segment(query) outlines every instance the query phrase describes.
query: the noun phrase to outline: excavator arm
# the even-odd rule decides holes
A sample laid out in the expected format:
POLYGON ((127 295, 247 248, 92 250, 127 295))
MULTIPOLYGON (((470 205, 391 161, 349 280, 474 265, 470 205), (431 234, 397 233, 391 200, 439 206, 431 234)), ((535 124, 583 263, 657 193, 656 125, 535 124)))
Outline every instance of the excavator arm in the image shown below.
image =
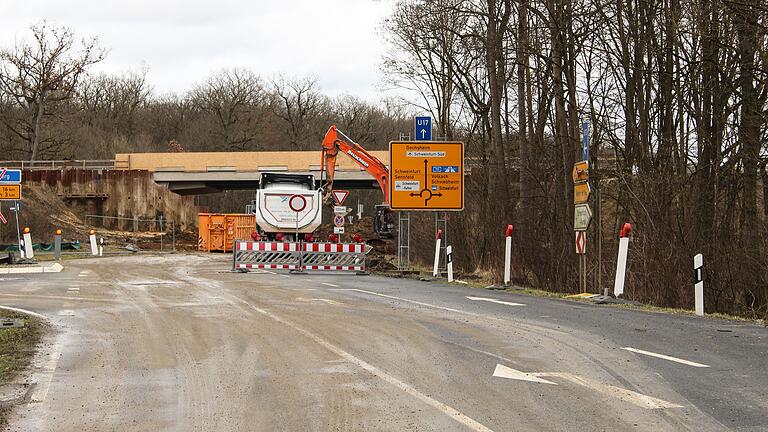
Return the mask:
POLYGON ((379 159, 372 155, 361 146, 353 141, 342 132, 333 124, 327 132, 322 143, 321 178, 324 169, 326 173, 326 179, 323 187, 324 201, 330 204, 333 187, 337 157, 340 152, 347 155, 370 174, 377 182, 383 194, 383 203, 376 206, 376 212, 374 220, 374 229, 377 234, 387 237, 391 235, 394 228, 393 213, 389 207, 390 201, 388 184, 389 178, 389 170, 379 159))
POLYGON ((388 206, 390 202, 388 185, 389 173, 388 168, 378 159, 337 129, 335 125, 332 125, 326 134, 322 144, 321 179, 323 168, 326 172, 326 181, 323 187, 326 197, 330 196, 333 184, 337 155, 341 152, 347 155, 376 179, 383 194, 383 204, 388 206))

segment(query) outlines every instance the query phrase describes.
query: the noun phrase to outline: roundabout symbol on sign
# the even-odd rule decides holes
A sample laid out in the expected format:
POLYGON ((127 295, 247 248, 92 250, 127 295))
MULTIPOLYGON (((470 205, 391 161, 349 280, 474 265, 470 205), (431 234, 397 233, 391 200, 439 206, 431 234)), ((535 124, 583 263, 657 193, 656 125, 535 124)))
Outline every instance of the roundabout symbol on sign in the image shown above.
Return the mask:
POLYGON ((304 196, 297 194, 290 196, 289 202, 289 206, 291 210, 298 213, 304 210, 307 204, 306 199, 304 196))

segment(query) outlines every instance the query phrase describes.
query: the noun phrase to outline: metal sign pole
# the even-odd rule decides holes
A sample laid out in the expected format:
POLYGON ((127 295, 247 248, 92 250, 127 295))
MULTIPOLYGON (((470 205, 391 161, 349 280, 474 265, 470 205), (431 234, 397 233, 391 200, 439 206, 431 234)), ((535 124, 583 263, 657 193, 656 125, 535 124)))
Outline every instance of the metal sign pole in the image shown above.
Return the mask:
POLYGON ((17 243, 20 256, 22 255, 21 243, 21 239, 18 214, 19 212, 18 201, 14 201, 14 209, 16 225, 17 237, 17 243))

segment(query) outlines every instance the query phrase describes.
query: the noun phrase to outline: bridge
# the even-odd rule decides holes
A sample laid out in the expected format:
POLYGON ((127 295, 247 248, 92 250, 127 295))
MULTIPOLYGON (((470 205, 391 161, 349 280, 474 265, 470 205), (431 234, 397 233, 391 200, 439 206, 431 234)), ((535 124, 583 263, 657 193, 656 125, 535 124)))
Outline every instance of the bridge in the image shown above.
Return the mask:
MULTIPOLYGON (((112 170, 145 170, 152 173, 154 181, 181 195, 195 195, 237 189, 258 189, 261 174, 265 172, 280 172, 300 174, 312 174, 319 182, 321 169, 321 151, 269 151, 267 152, 193 152, 171 153, 128 153, 116 154, 112 170)), ((334 186, 343 189, 377 189, 378 185, 374 178, 349 158, 338 157, 334 186)), ((372 154, 388 166, 389 162, 389 151, 371 151, 372 154)))

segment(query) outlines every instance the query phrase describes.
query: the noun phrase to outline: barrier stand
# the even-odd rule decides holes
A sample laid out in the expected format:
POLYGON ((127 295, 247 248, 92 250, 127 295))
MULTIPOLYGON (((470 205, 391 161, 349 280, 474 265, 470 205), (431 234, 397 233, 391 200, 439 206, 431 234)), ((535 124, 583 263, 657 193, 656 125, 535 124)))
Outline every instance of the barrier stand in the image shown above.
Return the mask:
POLYGON ((34 258, 33 244, 32 242, 30 230, 28 227, 24 227, 23 234, 24 252, 25 258, 29 259, 34 258))
POLYGON ((512 240, 511 236, 513 231, 513 225, 509 224, 506 229, 505 236, 505 250, 504 273, 504 287, 509 287, 511 280, 511 262, 512 240))
POLYGON ((353 271, 359 274, 367 274, 365 260, 366 254, 373 248, 363 243, 326 243, 264 242, 236 241, 233 256, 233 270, 246 271, 250 269, 312 270, 329 271, 353 271))
POLYGON ((614 296, 618 297, 623 294, 624 290, 627 256, 628 252, 629 236, 632 228, 630 223, 624 223, 620 232, 618 256, 614 287, 614 296))
POLYGON ((694 258, 695 292, 695 312, 697 316, 704 316, 704 295, 703 291, 704 287, 703 258, 703 254, 697 254, 694 258))
POLYGON ((438 275, 439 271, 440 250, 442 234, 442 229, 438 229, 436 236, 436 242, 434 262, 433 271, 433 276, 435 279, 438 275))
POLYGON ((448 245, 446 249, 446 260, 448 276, 448 282, 452 282, 454 281, 453 274, 452 246, 448 245))
POLYGON ((93 257, 98 255, 98 247, 95 232, 92 228, 89 232, 89 241, 91 249, 91 253, 93 257))
POLYGON ((61 252, 62 234, 62 230, 58 228, 55 232, 54 241, 54 249, 53 254, 54 260, 60 260, 61 258, 61 252))

